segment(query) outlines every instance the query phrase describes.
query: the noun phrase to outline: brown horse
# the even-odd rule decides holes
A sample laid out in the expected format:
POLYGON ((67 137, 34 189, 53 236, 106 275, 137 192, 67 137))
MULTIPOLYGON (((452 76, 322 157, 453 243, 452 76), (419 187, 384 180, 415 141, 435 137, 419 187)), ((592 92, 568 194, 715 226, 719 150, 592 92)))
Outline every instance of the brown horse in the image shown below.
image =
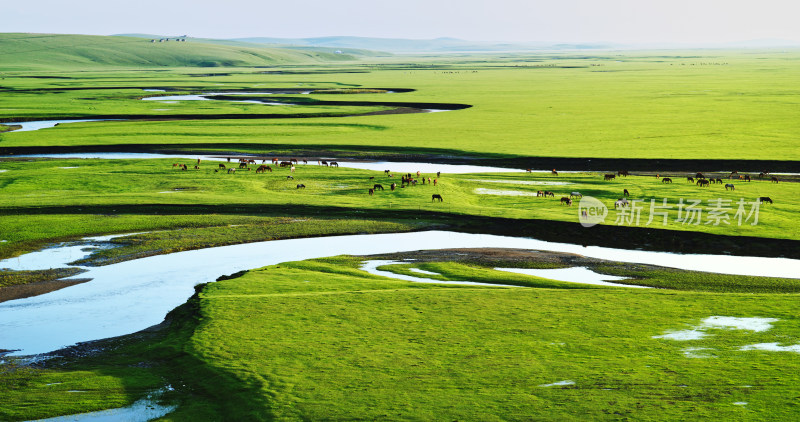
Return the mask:
POLYGON ((604 181, 614 180, 616 177, 616 175, 614 174, 605 174, 604 177, 604 181))
POLYGON ((441 195, 439 194, 432 194, 432 202, 436 201, 438 199, 439 202, 443 202, 443 199, 441 195))
POLYGON ((672 179, 670 178, 664 177, 666 178, 663 178, 661 182, 663 183, 661 184, 672 183, 672 179))
POLYGON ((370 196, 374 195, 374 189, 370 188, 369 190, 368 188, 368 193, 370 196))
POLYGON ((551 172, 552 175, 558 176, 558 173, 554 168, 551 172))
POLYGON ((622 176, 625 177, 629 176, 629 172, 626 170, 619 170, 617 173, 618 176, 622 176))
POLYGON ((705 179, 701 179, 697 181, 696 184, 697 185, 701 187, 708 187, 709 185, 709 181, 705 179))
POLYGON ((691 182, 694 183, 694 178, 690 176, 688 177, 687 178, 687 182, 691 182))
POLYGON ((390 186, 391 191, 394 191, 395 190, 397 185, 395 184, 397 183, 392 183, 390 186))
POLYGON ((337 167, 338 169, 339 165, 338 162, 334 161, 331 161, 329 164, 330 167, 337 167))
POLYGON ((566 197, 562 197, 560 200, 561 205, 566 204, 570 206, 572 205, 572 201, 570 198, 566 197))
POLYGON ((746 175, 745 174, 744 179, 746 182, 750 182, 751 180, 751 179, 750 175, 746 175))
POLYGON ((382 185, 380 184, 375 184, 373 187, 374 190, 379 190, 383 191, 384 189, 382 185))
POLYGON ((771 182, 778 183, 779 183, 779 182, 778 178, 773 176, 772 178, 771 176, 771 182))

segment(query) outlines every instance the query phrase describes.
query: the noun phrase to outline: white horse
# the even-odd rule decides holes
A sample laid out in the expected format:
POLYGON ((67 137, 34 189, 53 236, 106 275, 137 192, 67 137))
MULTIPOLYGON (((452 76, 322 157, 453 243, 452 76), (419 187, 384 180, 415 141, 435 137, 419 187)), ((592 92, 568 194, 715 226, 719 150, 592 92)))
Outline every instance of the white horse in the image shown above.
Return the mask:
POLYGON ((623 208, 627 206, 629 206, 629 201, 625 198, 621 198, 615 202, 615 208, 623 208))
POLYGON ((579 192, 571 192, 570 197, 571 198, 575 197, 582 198, 582 194, 579 192))

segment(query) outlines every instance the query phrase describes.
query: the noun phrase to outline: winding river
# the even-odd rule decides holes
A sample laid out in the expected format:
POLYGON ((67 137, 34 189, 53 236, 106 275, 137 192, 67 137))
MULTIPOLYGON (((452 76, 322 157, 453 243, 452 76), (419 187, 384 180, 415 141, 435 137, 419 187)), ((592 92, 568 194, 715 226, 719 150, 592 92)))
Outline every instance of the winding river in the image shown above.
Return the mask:
MULTIPOLYGON (((92 278, 87 282, 38 296, 0 303, 0 349, 16 350, 11 355, 28 355, 49 352, 76 343, 128 334, 160 323, 168 312, 186 301, 193 293, 195 284, 213 281, 219 276, 278 263, 343 254, 362 255, 429 249, 494 247, 544 250, 573 253, 596 258, 664 266, 692 270, 736 274, 800 278, 800 260, 716 255, 685 255, 657 252, 625 250, 540 241, 535 239, 440 231, 409 233, 338 236, 260 242, 203 249, 150 257, 99 267, 91 267, 76 278, 92 278)), ((15 259, 0 261, 0 267, 6 267, 15 259)))

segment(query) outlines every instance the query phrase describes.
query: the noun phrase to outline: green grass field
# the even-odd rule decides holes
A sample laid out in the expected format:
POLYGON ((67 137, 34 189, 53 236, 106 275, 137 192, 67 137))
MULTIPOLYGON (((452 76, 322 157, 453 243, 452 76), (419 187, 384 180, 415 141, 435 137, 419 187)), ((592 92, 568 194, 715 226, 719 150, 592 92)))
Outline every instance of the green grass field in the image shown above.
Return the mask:
MULTIPOLYGON (((99 234, 147 232, 117 241, 85 261, 93 266, 181 250, 285 238, 440 229, 537 237, 553 241, 680 252, 798 257, 800 194, 796 176, 777 175, 781 183, 755 177, 761 170, 799 171, 796 64, 800 50, 737 51, 577 52, 409 57, 354 51, 341 55, 314 50, 273 49, 200 40, 159 44, 136 38, 1 33, 0 44, 0 161, 0 258, 14 257, 56 243, 99 234), (422 174, 438 182, 389 190, 401 174, 317 166, 314 157, 351 157, 440 162, 458 160, 511 167, 550 169, 549 160, 579 159, 595 171, 571 173, 422 174), (17 158, 20 153, 82 150, 247 153, 308 157, 311 164, 264 174, 218 171, 218 163, 180 159, 122 160, 17 158), (276 105, 216 101, 144 102, 146 96, 269 91, 276 105), (578 206, 559 202, 573 192, 596 198, 610 210, 599 228, 581 228, 578 206), (35 131, 8 131, 7 122, 95 117, 133 119, 66 124, 35 131), (434 113, 406 113, 420 104, 463 104, 470 108, 434 113), (724 181, 703 189, 685 180, 699 170, 724 181), (679 205, 696 201, 702 212, 694 221, 679 222, 679 205), (626 188, 639 214, 613 209, 626 188), (626 166, 644 170, 606 182, 602 175, 626 166), (732 169, 753 176, 752 182, 726 178, 732 169), (773 200, 759 205, 758 224, 749 212, 760 196, 773 200), (619 158, 620 168, 605 168, 592 161, 619 158), (678 172, 659 160, 687 160, 678 172), (666 225, 655 212, 667 200, 666 225), (538 190, 554 191, 553 198, 536 197, 538 190), (386 190, 366 194, 377 183, 386 190)), ((521 287, 488 287, 414 283, 372 275, 358 269, 363 257, 341 256, 275 265, 225 277, 201 287, 157 329, 79 347, 41 364, 30 365, 11 359, 0 361, 0 420, 27 420, 125 406, 170 385, 162 400, 179 407, 162 420, 796 420, 798 416, 798 280, 704 273, 571 257, 518 259, 434 258, 385 267, 398 274, 421 276, 414 269, 436 272, 429 279, 477 281, 521 287), (590 286, 496 271, 492 268, 507 265, 537 268, 584 266, 656 290, 590 286), (693 340, 670 339, 675 332, 695 335, 693 340), (752 350, 770 343, 776 351, 752 350)), ((78 271, 52 268, 44 271, 0 271, 0 290, 46 282, 78 271)))

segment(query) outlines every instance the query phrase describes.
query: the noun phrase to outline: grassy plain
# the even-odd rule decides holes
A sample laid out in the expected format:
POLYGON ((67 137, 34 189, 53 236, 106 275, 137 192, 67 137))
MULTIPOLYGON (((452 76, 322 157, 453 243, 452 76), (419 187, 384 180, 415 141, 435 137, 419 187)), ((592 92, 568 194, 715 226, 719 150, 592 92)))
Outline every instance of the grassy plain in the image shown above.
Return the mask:
MULTIPOLYGON (((336 257, 266 267, 200 287, 196 296, 171 314, 162 329, 79 347, 41 366, 0 364, 0 420, 23 420, 123 406, 167 385, 174 387, 164 398, 180 405, 166 420, 539 419, 669 419, 796 420, 799 365, 792 351, 800 336, 796 308, 797 280, 731 276, 598 263, 593 268, 662 289, 591 288, 533 277, 503 274, 475 263, 432 262, 391 267, 400 274, 414 267, 440 272, 440 279, 462 279, 529 286, 511 288, 416 284, 370 275, 357 268, 361 258, 336 257), (765 331, 708 325, 713 316, 775 319, 765 331), (686 342, 654 337, 690 328, 707 336, 686 342), (742 350, 742 346, 775 342, 784 352, 742 350)), ((0 149, 13 154, 22 148, 169 149, 296 153, 306 151, 430 158, 505 159, 550 158, 705 159, 701 172, 746 169, 717 168, 714 159, 762 160, 767 171, 771 163, 800 161, 795 97, 800 86, 797 51, 612 52, 371 59, 356 63, 288 52, 266 57, 238 47, 216 46, 210 63, 193 43, 156 46, 126 38, 102 39, 89 51, 74 46, 85 38, 62 39, 38 51, 7 34, 1 38, 0 122, 109 116, 155 119, 64 124, 46 130, 0 133, 0 149), (167 94, 281 89, 362 89, 356 93, 275 94, 303 105, 261 105, 216 101, 169 103, 141 101, 147 88, 178 89, 167 94), (470 104, 463 110, 423 114, 343 115, 387 110, 386 102, 470 104), (359 105, 312 104, 308 101, 353 101, 359 105), (408 88, 409 92, 377 93, 371 88, 408 88), (282 118, 252 118, 265 112, 282 118), (176 60, 177 47, 190 54, 176 60), (180 115, 187 120, 157 120, 180 115), (233 64, 270 67, 221 67, 233 64)), ((573 190, 597 198, 611 209, 605 226, 615 226, 613 203, 627 188, 643 207, 638 226, 647 225, 650 200, 668 199, 668 224, 650 223, 667 237, 679 234, 749 236, 768 242, 800 239, 796 221, 800 200, 797 183, 739 182, 731 193, 718 184, 703 189, 686 182, 684 173, 672 173, 673 185, 647 174, 604 182, 600 173, 442 175, 436 184, 388 190, 401 176, 356 169, 299 166, 290 181, 286 168, 268 174, 213 172, 218 163, 202 163, 200 170, 179 171, 171 164, 190 160, 0 160, 0 257, 11 257, 53 242, 99 234, 148 231, 94 257, 95 264, 206 246, 288 237, 411 230, 493 219, 523 225, 527 220, 578 223, 578 209, 558 203, 573 190), (738 199, 750 202, 763 195, 775 201, 761 206, 757 225, 736 223, 738 199), (678 199, 699 199, 706 209, 698 225, 676 222, 678 199), (729 224, 714 225, 706 210, 713 199, 730 200, 729 224), (365 191, 377 182, 387 189, 369 197, 365 191), (537 190, 554 190, 555 198, 536 198, 537 190), (440 193, 446 201, 432 203, 431 194, 440 193)), ((3 274, 3 285, 47 279, 48 273, 3 274)), ((716 243, 708 252, 724 252, 725 242, 716 243)))
MULTIPOLYGON (((22 115, 52 118, 59 114, 86 118, 100 114, 169 114, 185 105, 143 103, 137 100, 143 92, 121 89, 99 94, 95 87, 185 88, 195 90, 293 88, 410 88, 416 91, 390 94, 336 94, 334 100, 460 103, 474 106, 469 109, 443 113, 327 118, 287 122, 283 120, 225 120, 169 122, 110 122, 68 125, 43 131, 2 134, 0 147, 98 145, 103 146, 180 144, 192 148, 228 143, 258 151, 311 148, 361 150, 390 149, 398 153, 422 152, 489 157, 575 157, 602 158, 799 160, 796 135, 799 129, 792 98, 800 87, 800 81, 794 69, 800 54, 795 51, 737 52, 696 52, 553 54, 502 57, 459 57, 422 59, 412 64, 397 58, 378 63, 266 69, 229 68, 210 75, 195 68, 170 68, 155 73, 117 69, 76 74, 40 72, 54 79, 36 79, 28 72, 5 72, 0 118, 11 119, 22 115), (76 88, 90 88, 86 91, 39 91, 76 88), (106 103, 107 96, 118 97, 106 103)), ((202 104, 212 113, 217 106, 220 114, 260 108, 269 113, 275 106, 213 104, 202 104)), ((332 96, 321 94, 301 97, 330 101, 332 96)))
MULTIPOLYGON (((0 406, 4 419, 16 420, 131 403, 146 392, 168 384, 177 388, 166 397, 180 407, 165 420, 221 419, 278 420, 423 419, 633 419, 642 420, 686 419, 787 420, 796 419, 797 361, 793 352, 742 351, 743 346, 761 343, 795 344, 800 332, 793 306, 795 294, 728 294, 616 288, 558 289, 566 283, 550 282, 550 288, 503 288, 410 283, 371 275, 356 269, 363 258, 335 257, 266 267, 208 285, 186 306, 173 313, 168 330, 107 343, 104 352, 46 370, 4 375, 0 390, 6 398, 0 406), (712 316, 743 318, 774 318, 768 330, 737 329, 707 323, 712 316), (708 334, 706 338, 682 341, 656 337, 689 328, 708 334), (69 389, 87 391, 81 404, 67 400, 49 400, 69 389)), ((534 285, 549 282, 536 277, 510 276, 502 281, 534 285)), ((454 276, 453 265, 432 264, 428 267, 454 276)), ((694 288, 704 289, 702 280, 694 288)))

